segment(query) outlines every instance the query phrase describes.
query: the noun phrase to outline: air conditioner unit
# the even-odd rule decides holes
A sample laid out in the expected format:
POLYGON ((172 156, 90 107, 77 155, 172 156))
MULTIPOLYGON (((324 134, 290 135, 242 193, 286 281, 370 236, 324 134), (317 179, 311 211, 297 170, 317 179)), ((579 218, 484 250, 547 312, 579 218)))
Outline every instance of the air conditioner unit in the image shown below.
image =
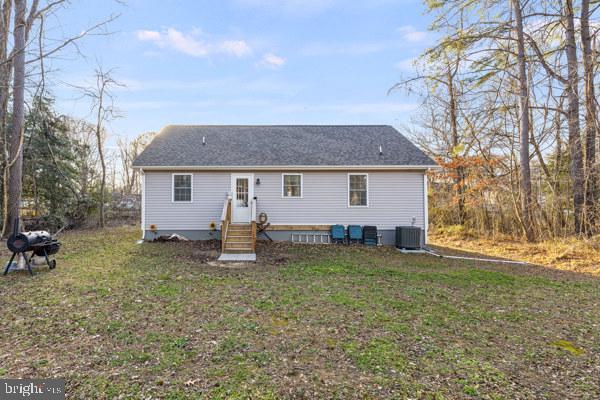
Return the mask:
POLYGON ((421 249, 423 246, 423 231, 421 228, 413 226, 397 226, 396 229, 396 247, 404 249, 421 249))

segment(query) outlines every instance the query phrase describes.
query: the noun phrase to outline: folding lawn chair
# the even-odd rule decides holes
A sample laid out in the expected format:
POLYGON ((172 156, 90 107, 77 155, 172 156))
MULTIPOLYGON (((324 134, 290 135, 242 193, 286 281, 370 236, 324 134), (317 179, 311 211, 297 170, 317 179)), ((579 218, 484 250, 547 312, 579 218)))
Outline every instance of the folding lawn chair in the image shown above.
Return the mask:
POLYGON ((363 239, 363 234, 362 227, 359 225, 349 225, 348 228, 348 240, 351 244, 353 242, 357 243, 361 243, 363 239))
POLYGON ((346 240, 345 229, 343 225, 332 225, 331 228, 331 235, 332 243, 340 243, 345 244, 346 240))

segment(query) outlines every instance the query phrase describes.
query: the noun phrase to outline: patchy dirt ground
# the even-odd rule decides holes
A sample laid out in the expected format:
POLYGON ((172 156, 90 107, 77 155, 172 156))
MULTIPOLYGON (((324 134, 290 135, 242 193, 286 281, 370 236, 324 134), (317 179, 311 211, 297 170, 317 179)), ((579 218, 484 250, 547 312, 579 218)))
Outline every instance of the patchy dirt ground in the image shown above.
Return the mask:
POLYGON ((457 398, 600 399, 600 279, 589 275, 543 268, 455 261, 422 255, 403 255, 391 248, 298 245, 261 243, 258 252, 259 262, 224 266, 216 262, 218 242, 147 243, 136 246, 137 229, 111 229, 67 234, 54 272, 42 268, 33 279, 19 272, 0 279, 3 319, 0 329, 0 377, 65 377, 69 398, 93 399, 132 398, 311 398, 406 398, 453 399, 457 398))

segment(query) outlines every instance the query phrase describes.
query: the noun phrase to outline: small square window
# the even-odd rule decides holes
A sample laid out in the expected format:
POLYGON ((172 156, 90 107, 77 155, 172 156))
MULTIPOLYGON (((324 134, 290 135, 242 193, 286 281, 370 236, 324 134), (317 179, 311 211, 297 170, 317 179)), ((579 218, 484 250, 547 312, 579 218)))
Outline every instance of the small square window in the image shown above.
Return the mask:
POLYGON ((285 198, 302 198, 302 174, 282 174, 282 196, 285 198))

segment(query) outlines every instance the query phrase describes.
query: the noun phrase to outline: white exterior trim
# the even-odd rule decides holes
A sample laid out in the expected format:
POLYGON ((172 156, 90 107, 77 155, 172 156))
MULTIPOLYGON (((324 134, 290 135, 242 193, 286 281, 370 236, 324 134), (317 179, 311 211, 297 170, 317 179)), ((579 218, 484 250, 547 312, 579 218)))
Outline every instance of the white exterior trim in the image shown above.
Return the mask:
POLYGON ((175 204, 181 203, 188 204, 193 202, 193 174, 191 173, 174 173, 172 174, 171 187, 171 202, 175 204), (191 177, 190 182, 190 201, 176 201, 175 199, 174 184, 174 180, 175 176, 189 176, 191 177))
POLYGON ((143 169, 149 171, 208 171, 212 170, 237 171, 271 171, 269 170, 284 171, 321 170, 346 170, 359 171, 372 170, 376 171, 385 170, 417 170, 440 169, 440 165, 349 165, 325 165, 321 166, 313 165, 308 165, 304 166, 300 165, 262 166, 258 165, 242 166, 197 166, 134 166, 133 169, 143 169))
POLYGON ((304 184, 303 179, 303 174, 301 173, 295 173, 285 172, 281 174, 281 195, 282 199, 302 199, 303 197, 303 188, 304 184), (286 175, 291 176, 300 176, 300 196, 285 196, 285 193, 284 178, 286 175))
POLYGON ((367 173, 348 173, 347 176, 347 207, 350 208, 368 208, 369 206, 369 177, 367 173), (366 205, 351 205, 350 202, 350 176, 366 176, 366 190, 367 194, 366 198, 367 202, 366 205))

